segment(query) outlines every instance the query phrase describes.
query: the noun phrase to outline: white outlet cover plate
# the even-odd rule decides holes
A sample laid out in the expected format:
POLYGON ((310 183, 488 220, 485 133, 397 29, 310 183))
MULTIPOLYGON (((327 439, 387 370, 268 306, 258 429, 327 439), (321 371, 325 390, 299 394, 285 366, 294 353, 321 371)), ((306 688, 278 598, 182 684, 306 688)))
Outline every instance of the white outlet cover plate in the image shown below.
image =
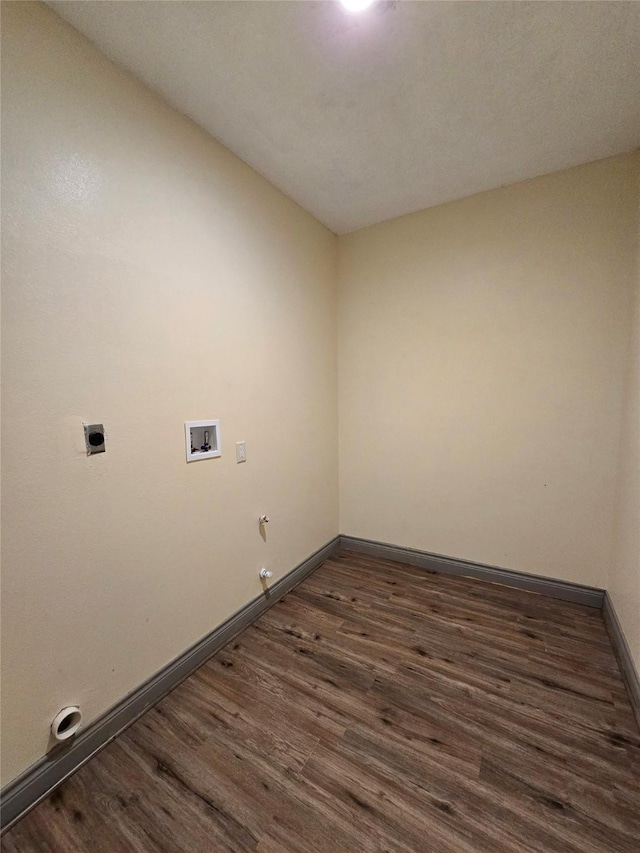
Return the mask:
POLYGON ((203 459, 212 458, 221 456, 221 445, 220 424, 220 420, 199 420, 195 421, 185 422, 185 432, 186 458, 187 462, 197 461, 203 459), (204 441, 206 432, 208 432, 208 443, 209 451, 200 449, 205 445, 204 441))
POLYGON ((246 462, 246 443, 243 441, 237 441, 236 444, 236 459, 237 463, 242 463, 246 462))

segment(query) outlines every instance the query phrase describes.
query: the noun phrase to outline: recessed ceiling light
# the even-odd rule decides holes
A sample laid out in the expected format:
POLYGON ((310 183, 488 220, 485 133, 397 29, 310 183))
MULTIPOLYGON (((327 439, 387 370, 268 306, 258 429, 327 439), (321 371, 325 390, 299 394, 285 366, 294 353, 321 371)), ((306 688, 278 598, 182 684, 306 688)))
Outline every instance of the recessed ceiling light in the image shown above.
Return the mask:
POLYGON ((357 12, 362 11, 372 4, 373 0, 339 0, 346 9, 351 12, 357 12))

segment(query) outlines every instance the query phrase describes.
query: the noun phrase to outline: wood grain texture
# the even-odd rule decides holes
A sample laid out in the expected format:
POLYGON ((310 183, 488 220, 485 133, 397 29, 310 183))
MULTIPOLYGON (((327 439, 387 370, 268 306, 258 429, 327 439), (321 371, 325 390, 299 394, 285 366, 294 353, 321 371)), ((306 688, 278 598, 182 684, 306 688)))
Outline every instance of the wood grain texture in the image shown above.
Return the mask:
POLYGON ((591 608, 475 580, 444 575, 347 551, 335 555, 5 834, 3 851, 92 851, 255 851, 259 853, 328 853, 332 851, 487 853, 636 853, 640 847, 640 736, 601 615, 591 608))

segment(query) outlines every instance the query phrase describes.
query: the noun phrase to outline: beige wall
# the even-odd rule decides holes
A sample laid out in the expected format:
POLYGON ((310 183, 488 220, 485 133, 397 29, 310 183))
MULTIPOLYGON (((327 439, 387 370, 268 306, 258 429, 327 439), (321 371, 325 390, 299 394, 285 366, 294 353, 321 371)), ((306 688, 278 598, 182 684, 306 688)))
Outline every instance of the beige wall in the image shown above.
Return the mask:
MULTIPOLYGON (((640 673, 640 235, 639 231, 634 303, 633 310, 633 330, 628 357, 625 406, 620 447, 617 514, 616 547, 609 579, 609 591, 637 668, 640 673)), ((640 174, 636 183, 636 200, 640 203, 640 174)))
POLYGON ((276 579, 337 534, 337 425, 335 299, 336 238, 239 160, 117 68, 48 8, 32 3, 3 3, 3 415, 3 780, 5 784, 45 753, 49 722, 64 704, 79 703, 89 722, 260 592, 260 565, 272 567, 276 579), (209 417, 221 418, 223 457, 186 464, 183 421, 209 417), (108 439, 104 456, 86 458, 82 422, 105 422, 108 439), (259 535, 257 517, 264 511, 271 516, 266 544, 259 535), (247 464, 235 464, 235 441, 247 440, 247 464))
POLYGON ((613 553, 615 482, 635 254, 638 154, 607 160, 493 191, 364 229, 340 239, 339 356, 341 532, 438 553, 604 587, 613 553))

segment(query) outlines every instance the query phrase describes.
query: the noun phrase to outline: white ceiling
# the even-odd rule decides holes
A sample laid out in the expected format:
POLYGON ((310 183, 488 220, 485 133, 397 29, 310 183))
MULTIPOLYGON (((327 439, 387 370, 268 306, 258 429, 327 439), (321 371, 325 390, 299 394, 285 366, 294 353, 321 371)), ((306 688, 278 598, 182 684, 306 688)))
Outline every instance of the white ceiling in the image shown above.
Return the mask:
POLYGON ((640 2, 386 2, 382 0, 360 15, 349 14, 335 1, 246 2, 214 0, 100 2, 51 0, 48 4, 114 59, 196 122, 329 227, 339 233, 495 187, 640 147, 640 2))

